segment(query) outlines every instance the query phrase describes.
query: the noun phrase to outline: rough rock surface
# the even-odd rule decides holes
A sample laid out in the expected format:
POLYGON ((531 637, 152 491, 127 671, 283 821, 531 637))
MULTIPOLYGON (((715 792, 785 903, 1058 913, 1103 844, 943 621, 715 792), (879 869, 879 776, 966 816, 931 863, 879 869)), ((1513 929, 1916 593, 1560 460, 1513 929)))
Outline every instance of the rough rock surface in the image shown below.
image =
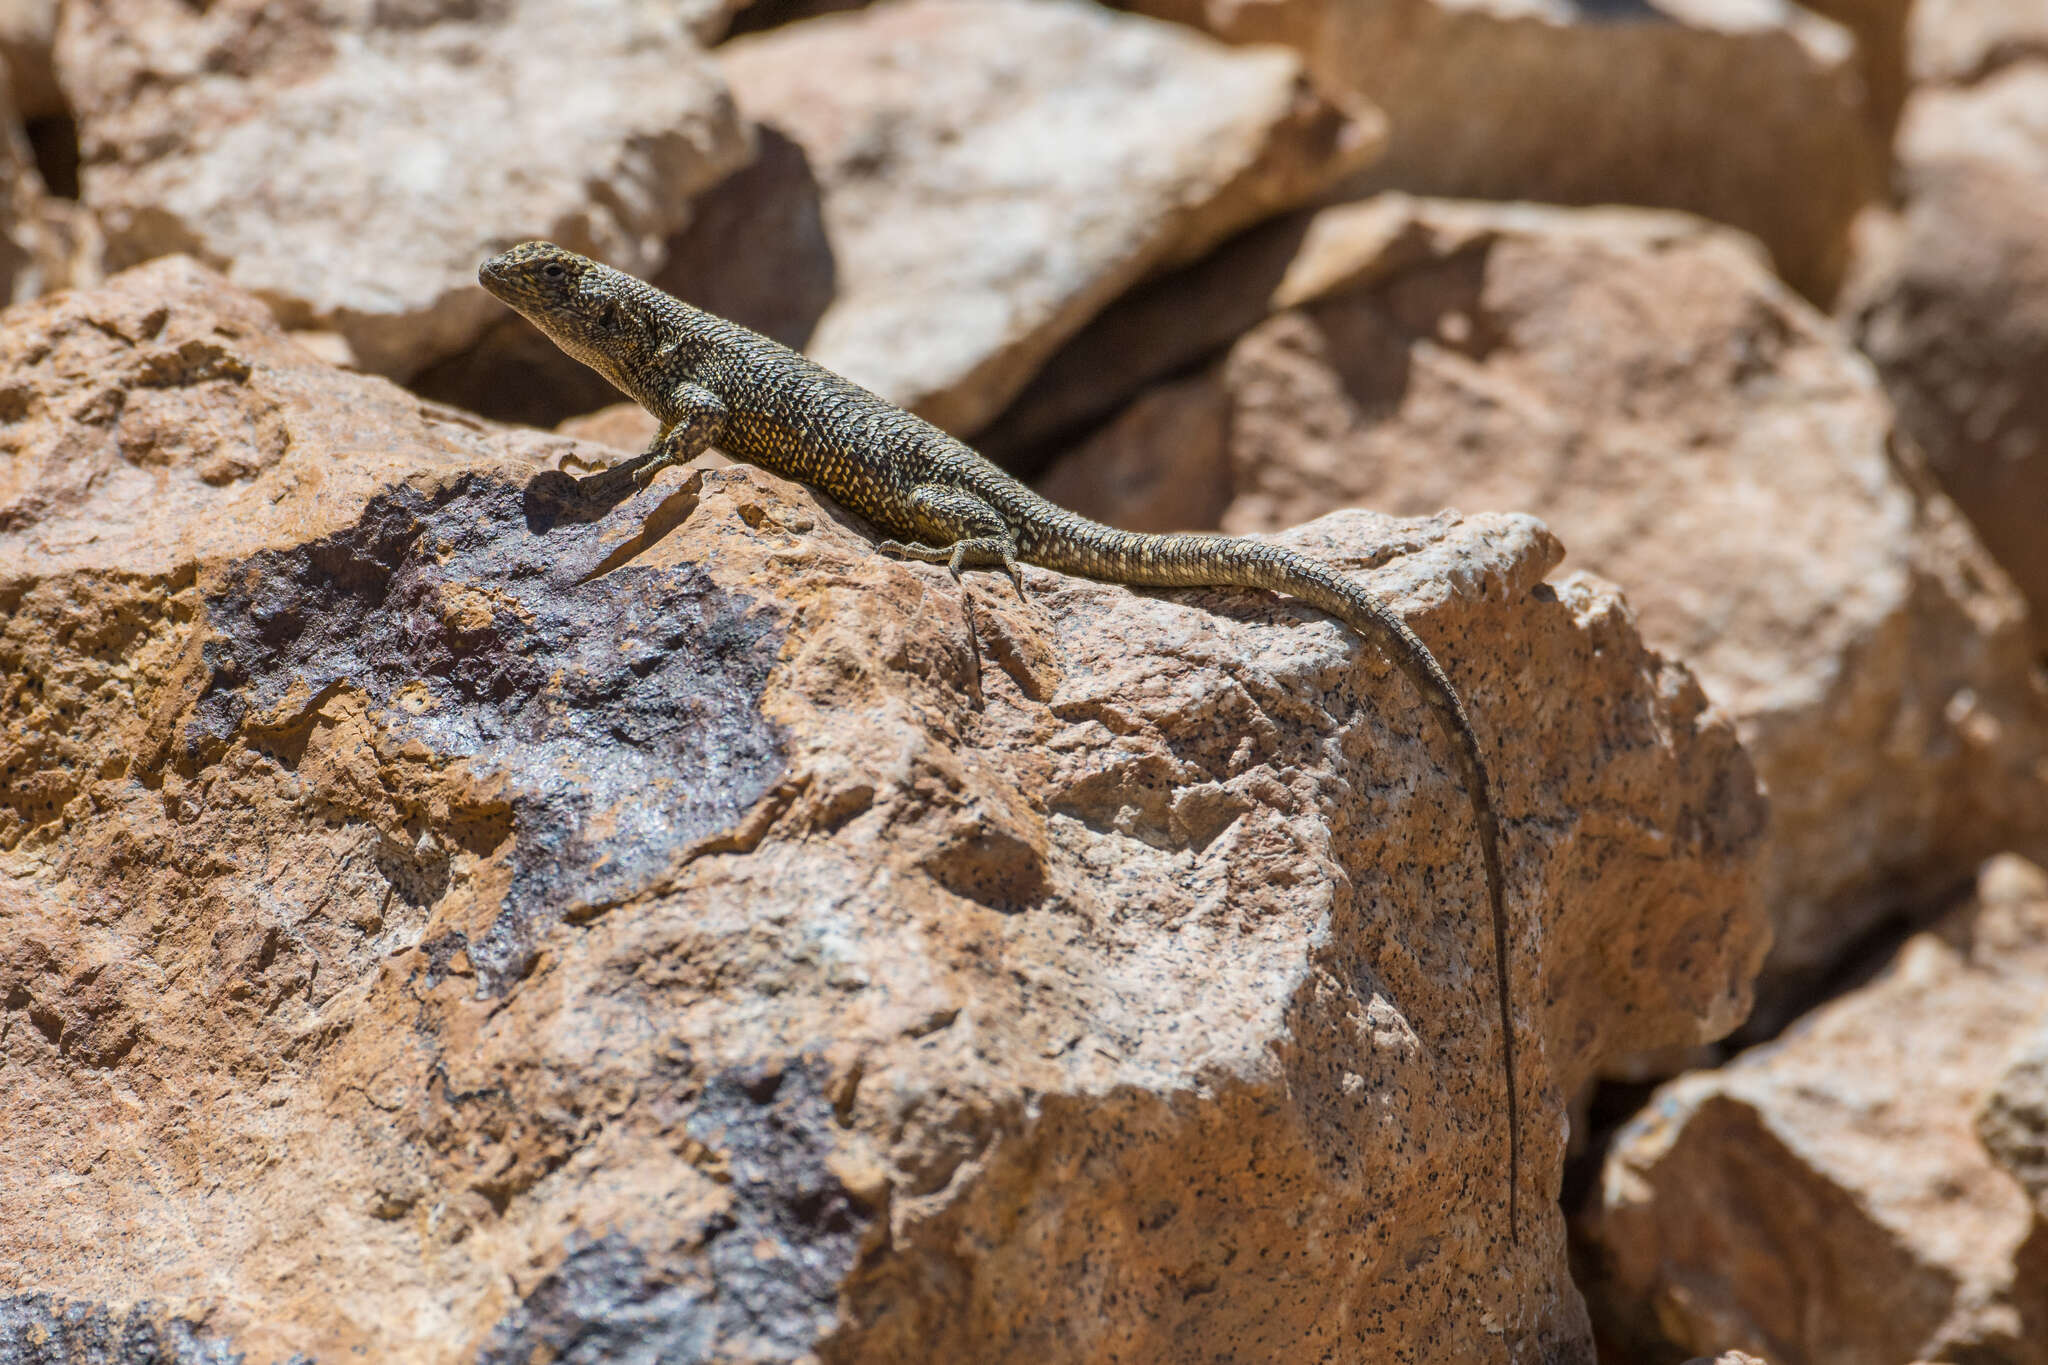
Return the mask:
POLYGON ((1127 7, 1188 22, 1236 42, 1280 42, 1300 50, 1316 78, 1332 89, 1356 92, 1388 112, 1391 128, 1387 152, 1354 188, 1575 204, 1631 204, 1689 210, 1752 232, 1768 245, 1785 277, 1814 298, 1830 298, 1846 266, 1851 224, 1886 182, 1883 123, 1866 101, 1854 43, 1843 28, 1785 0, 1313 0, 1119 0, 1127 7))
POLYGON ((2032 1031, 2007 1059, 2005 1070, 1977 1116, 1977 1133, 1992 1157, 2015 1177, 2034 1202, 2037 1219, 2048 1220, 2048 1005, 2044 1008, 2032 1031))
POLYGON ((0 1107, 0 1332, 20 1322, 143 1322, 261 1359, 704 1358, 878 1360, 1590 1360, 1556 1210, 1564 1100, 1609 1056, 1716 1034, 1740 1017, 1766 929, 1752 892, 1764 811, 1741 748, 1684 669, 1645 650, 1615 591, 1583 576, 1544 586, 1559 547, 1524 516, 1396 522, 1351 512, 1290 533, 1290 542, 1366 573, 1448 660, 1494 748, 1508 844, 1528 1160, 1520 1246, 1506 1239, 1489 935, 1465 802, 1421 706, 1386 663, 1305 608, 1234 591, 1150 594, 1030 572, 1031 602, 976 581, 990 663, 974 705, 958 596, 941 568, 895 564, 803 491, 746 468, 579 488, 553 466, 604 452, 489 426, 315 361, 219 280, 175 258, 13 313, 0 340, 0 769, 0 1048, 10 1083, 0 1107))
POLYGON ((1989 862, 1973 899, 1932 931, 1912 938, 1877 979, 1807 1016, 1791 1034, 1720 1069, 1671 1082, 1616 1138, 1602 1173, 1598 1207, 1586 1220, 1606 1273, 1588 1292, 1618 1318, 1685 1345, 1736 1343, 1781 1365, 1897 1365, 1915 1359, 2028 1364, 2048 1360, 2048 1233, 2019 1182, 1980 1143, 1972 1121, 2016 1044, 2038 1028, 2048 996, 2048 874, 2014 857, 1989 862))
POLYGON ((401 378, 471 342, 500 311, 475 283, 476 262, 514 240, 547 236, 644 274, 686 219, 691 197, 746 161, 748 140, 713 66, 688 31, 689 7, 554 4, 551 0, 510 0, 489 6, 344 0, 315 7, 240 0, 194 8, 174 0, 84 0, 64 6, 57 41, 58 73, 80 119, 82 198, 102 219, 115 266, 181 250, 203 257, 270 304, 289 325, 325 327, 345 335, 364 368, 401 378))
POLYGON ((1367 281, 1268 319, 1201 375, 1157 390, 1057 467, 1042 486, 1060 502, 1134 529, 1271 530, 1348 505, 1418 516, 1444 507, 1529 509, 1556 529, 1578 564, 1626 586, 1649 639, 1693 662, 1713 699, 1735 715, 1772 798, 1776 847, 1767 884, 1778 930, 1770 969, 1792 980, 1826 970, 1843 948, 1885 915, 1965 881, 1979 859, 2048 829, 2048 710, 2031 659, 2025 607, 1945 498, 1920 488, 1890 458, 1891 411, 1868 369, 1823 319, 1774 281, 1734 235, 1679 216, 1420 203, 1411 234, 1358 234, 1367 255, 1318 278, 1367 281), (1381 241, 1400 243, 1393 270, 1371 269, 1381 241))
POLYGON ((1192 257, 1243 226, 1302 202, 1371 159, 1384 137, 1378 112, 1355 104, 1340 108, 1313 93, 1295 56, 1279 50, 1232 51, 1197 33, 1080 4, 1005 0, 912 0, 735 40, 719 52, 741 110, 800 148, 818 185, 835 289, 807 344, 814 358, 956 433, 970 433, 998 412, 1061 342, 1147 271, 1192 257))
POLYGON ((1860 267, 1847 309, 1859 343, 1876 363, 1898 408, 1900 423, 2032 605, 2037 622, 2048 622, 2048 537, 2041 533, 2048 504, 2048 221, 2048 60, 2008 65, 1975 85, 1921 88, 1909 101, 1898 140, 1906 205, 1889 241, 1860 267))

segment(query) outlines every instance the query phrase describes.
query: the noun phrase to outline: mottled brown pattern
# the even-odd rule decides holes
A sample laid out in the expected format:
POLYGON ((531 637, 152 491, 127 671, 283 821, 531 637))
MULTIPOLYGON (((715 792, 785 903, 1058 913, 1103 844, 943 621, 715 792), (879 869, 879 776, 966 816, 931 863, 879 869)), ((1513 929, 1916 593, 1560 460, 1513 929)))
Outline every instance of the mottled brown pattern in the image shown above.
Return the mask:
POLYGON ((956 579, 965 568, 1002 566, 1023 591, 1017 561, 1112 582, 1144 586, 1234 585, 1283 591, 1335 616, 1387 654, 1426 700, 1451 743, 1475 812, 1493 922, 1509 1141, 1510 1229, 1516 1230, 1520 1148, 1499 828, 1484 758, 1462 701, 1431 651, 1392 610, 1318 561, 1264 542, 1205 535, 1148 535, 1115 530, 1050 503, 944 432, 773 341, 683 303, 640 280, 546 242, 515 247, 484 263, 480 283, 655 416, 663 427, 634 478, 644 484, 663 468, 690 460, 715 441, 723 451, 823 492, 898 539, 882 542, 884 552, 948 565, 956 579))

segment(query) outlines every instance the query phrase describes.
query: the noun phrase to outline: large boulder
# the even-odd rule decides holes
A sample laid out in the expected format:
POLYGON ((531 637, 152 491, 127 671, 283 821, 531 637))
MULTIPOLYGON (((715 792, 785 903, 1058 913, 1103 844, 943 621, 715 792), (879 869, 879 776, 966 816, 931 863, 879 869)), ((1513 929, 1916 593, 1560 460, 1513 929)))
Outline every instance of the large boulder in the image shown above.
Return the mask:
POLYGON ((519 239, 547 236, 642 274, 660 262, 663 243, 686 222, 691 198, 745 162, 749 141, 712 63, 691 34, 692 9, 519 0, 488 6, 343 0, 317 7, 237 1, 194 8, 177 0, 81 0, 63 7, 56 45, 58 74, 79 118, 82 199, 100 218, 115 267, 180 250, 213 262, 293 326, 331 329, 346 339, 363 368, 402 378, 472 342, 500 310, 474 282, 478 260, 519 239))
MULTIPOLYGON (((1387 112, 1391 126, 1386 154, 1353 188, 1575 204, 1630 204, 1688 210, 1748 230, 1767 244, 1784 276, 1817 300, 1830 297, 1844 273, 1855 216, 1884 192, 1888 119, 1875 105, 1850 32, 1787 0, 1432 0, 1118 0, 1126 7, 1187 22, 1235 42, 1288 44, 1327 88, 1362 95, 1387 112)), ((1895 29, 1903 17, 1879 0, 1833 0, 1863 28, 1895 29)))
POLYGON ((174 258, 12 313, 0 338, 0 768, 0 1002, 5 1000, 0 1332, 86 1343, 109 1324, 248 1358, 921 1360, 1592 1359, 1557 1209, 1566 1097, 1613 1056, 1717 1035, 1741 1016, 1767 931, 1753 891, 1765 811, 1740 745, 1682 666, 1646 650, 1615 590, 1582 576, 1545 584, 1560 547, 1529 517, 1326 518, 1285 538, 1364 577, 1443 654, 1492 752, 1507 842, 1526 1155, 1520 1240, 1509 1238, 1489 925, 1467 803, 1425 710, 1385 660, 1309 609, 1244 591, 1146 593, 1029 571, 1024 603, 998 575, 969 585, 987 652, 977 688, 957 591, 943 568, 889 562, 827 502, 750 468, 575 483, 557 467, 602 451, 482 423, 298 351, 250 297, 174 258))
POLYGON ((1876 979, 1805 1017, 1783 1040, 1665 1086, 1614 1139, 1586 1225, 1599 1268, 1590 1290, 1617 1341, 1633 1339, 1649 1360, 1661 1338, 1691 1349, 1734 1342, 1781 1365, 1884 1365, 1959 1360, 2035 1365, 2048 1359, 2048 1233, 2021 1183, 1978 1137, 1978 1113, 2009 1072, 2013 1050, 2037 1031, 2048 989, 2048 877, 2035 865, 2005 856, 1987 865, 1975 896, 1932 931, 1910 939, 1876 979))
POLYGON ((1775 835, 1767 889, 1778 931, 1770 968, 1787 1002, 1878 921, 1938 898, 2000 847, 2036 847, 2048 825, 2048 700, 2032 663, 2026 606, 1922 472, 1894 458, 1891 408, 1869 369, 1823 318, 1773 279, 1743 238, 1677 215, 1408 202, 1300 234, 1304 244, 1257 296, 1287 303, 1194 376, 1157 386, 1049 473, 1043 491, 1077 509, 1135 529, 1271 530, 1350 505, 1420 516, 1446 507, 1531 509, 1559 531, 1577 563, 1625 585, 1649 639, 1693 663, 1714 700, 1734 716, 1772 797, 1775 835))

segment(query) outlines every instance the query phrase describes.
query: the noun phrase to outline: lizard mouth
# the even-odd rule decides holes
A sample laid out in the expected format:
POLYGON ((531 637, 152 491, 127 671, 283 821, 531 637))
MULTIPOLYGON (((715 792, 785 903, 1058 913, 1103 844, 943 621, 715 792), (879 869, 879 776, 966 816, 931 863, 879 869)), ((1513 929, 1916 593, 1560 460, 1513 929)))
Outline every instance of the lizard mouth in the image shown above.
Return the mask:
POLYGON ((504 299, 508 282, 503 256, 494 256, 481 264, 478 270, 478 280, 481 286, 500 299, 504 299))

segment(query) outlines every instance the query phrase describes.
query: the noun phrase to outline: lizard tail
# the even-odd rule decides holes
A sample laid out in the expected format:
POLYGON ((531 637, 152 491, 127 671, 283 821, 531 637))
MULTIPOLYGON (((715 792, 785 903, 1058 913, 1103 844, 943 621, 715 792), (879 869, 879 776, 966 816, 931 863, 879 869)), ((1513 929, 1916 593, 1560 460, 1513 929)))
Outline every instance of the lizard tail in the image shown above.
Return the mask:
POLYGON ((1033 547, 1032 561, 1065 572, 1147 586, 1247 586, 1282 591, 1332 615, 1389 657, 1423 698, 1451 746, 1475 816, 1491 911, 1508 1137, 1509 1228, 1511 1242, 1517 1242, 1520 1141, 1514 1034, 1510 993, 1508 929, 1498 823, 1488 771, 1468 713, 1447 675, 1428 647, 1392 609, 1321 562, 1278 546, 1239 538, 1208 535, 1147 535, 1101 529, 1109 534, 1094 539, 1096 548, 1033 547))

